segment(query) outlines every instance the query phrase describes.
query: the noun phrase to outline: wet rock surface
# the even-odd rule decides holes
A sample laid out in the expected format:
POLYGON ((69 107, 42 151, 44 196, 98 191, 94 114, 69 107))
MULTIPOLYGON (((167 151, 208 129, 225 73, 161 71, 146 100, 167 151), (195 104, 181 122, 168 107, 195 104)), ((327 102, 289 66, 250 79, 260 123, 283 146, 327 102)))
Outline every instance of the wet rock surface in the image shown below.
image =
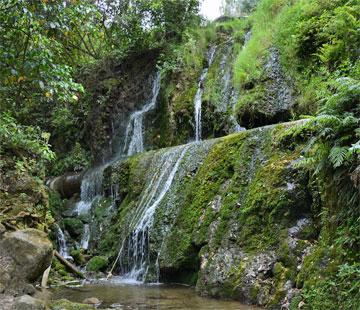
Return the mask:
MULTIPOLYGON (((294 165, 301 154, 299 149, 291 152, 280 151, 274 141, 274 137, 295 123, 279 126, 269 126, 252 130, 209 142, 202 142, 191 146, 188 153, 181 162, 173 183, 158 207, 150 233, 148 254, 150 259, 148 279, 154 279, 158 268, 161 282, 179 282, 195 285, 200 294, 206 296, 237 299, 244 302, 275 308, 287 303, 298 293, 294 278, 303 260, 308 253, 303 247, 309 245, 308 236, 312 222, 309 215, 311 203, 308 191, 306 173, 294 165)), ((137 203, 141 193, 147 190, 146 176, 159 175, 163 166, 159 166, 161 156, 170 150, 145 153, 127 164, 115 164, 105 179, 106 186, 111 186, 111 180, 116 180, 123 194, 113 207, 112 228, 103 230, 96 255, 108 256, 110 266, 120 246, 114 237, 127 232, 129 223, 137 210, 137 203)))
POLYGON ((255 95, 252 99, 238 109, 238 117, 241 125, 247 128, 253 128, 283 122, 290 120, 292 111, 295 105, 295 100, 293 87, 291 82, 284 72, 281 65, 279 51, 275 48, 270 48, 268 57, 264 65, 263 73, 263 77, 261 80, 254 82, 249 82, 246 86, 250 96, 255 95))

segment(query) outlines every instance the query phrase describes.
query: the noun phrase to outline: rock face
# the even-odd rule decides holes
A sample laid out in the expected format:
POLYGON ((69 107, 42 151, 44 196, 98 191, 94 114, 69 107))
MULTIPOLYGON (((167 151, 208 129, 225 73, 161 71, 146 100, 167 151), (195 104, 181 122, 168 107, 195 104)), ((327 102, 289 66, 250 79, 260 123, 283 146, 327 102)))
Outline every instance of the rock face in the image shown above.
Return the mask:
MULTIPOLYGON (((160 281, 179 282, 195 285, 200 295, 236 299, 249 303, 276 308, 293 297, 296 292, 296 276, 300 269, 313 233, 310 228, 312 221, 312 194, 306 171, 296 165, 301 154, 301 144, 294 150, 281 145, 281 135, 295 123, 290 123, 251 130, 214 140, 189 145, 179 165, 170 187, 159 200, 155 190, 151 199, 156 202, 156 211, 148 232, 148 246, 144 251, 144 256, 149 257, 147 280, 153 281, 160 275, 160 281)), ((122 244, 121 239, 131 235, 129 224, 139 222, 135 217, 140 211, 143 194, 154 188, 148 185, 152 177, 166 173, 166 167, 160 159, 173 149, 145 153, 109 167, 104 180, 105 187, 117 188, 119 192, 113 193, 117 198, 112 206, 113 211, 109 229, 98 230, 97 239, 90 242, 96 255, 109 257, 109 268, 115 260, 122 244)), ((116 265, 114 273, 120 273, 122 266, 116 265)), ((125 242, 129 251, 133 251, 129 242, 125 242)))
POLYGON ((52 244, 47 238, 46 234, 38 230, 32 229, 25 229, 3 234, 0 240, 0 284, 4 286, 6 290, 21 290, 26 289, 26 283, 36 281, 42 274, 46 268, 50 265, 52 257, 52 244))
POLYGON ((290 120, 292 111, 295 107, 294 91, 290 80, 285 74, 280 63, 280 56, 278 50, 274 48, 269 48, 269 55, 264 65, 262 79, 248 83, 244 92, 244 97, 240 98, 240 102, 238 108, 238 118, 242 126, 248 128, 252 128, 283 122, 290 120))
POLYGON ((71 198, 74 194, 79 193, 80 193, 81 181, 82 181, 83 173, 69 173, 62 176, 57 177, 48 181, 47 183, 48 183, 49 188, 57 192, 63 197, 67 198, 71 198))

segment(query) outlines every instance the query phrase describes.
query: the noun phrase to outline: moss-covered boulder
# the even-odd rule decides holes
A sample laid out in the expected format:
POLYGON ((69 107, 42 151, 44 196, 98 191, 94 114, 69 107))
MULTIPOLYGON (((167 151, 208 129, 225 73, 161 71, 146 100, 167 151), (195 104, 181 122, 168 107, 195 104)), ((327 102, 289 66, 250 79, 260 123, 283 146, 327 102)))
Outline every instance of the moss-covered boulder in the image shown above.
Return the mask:
MULTIPOLYGON (((154 214, 149 231, 147 254, 149 258, 146 280, 154 281, 159 273, 161 282, 180 282, 195 285, 200 295, 236 299, 265 306, 278 307, 295 287, 295 280, 299 265, 314 233, 309 228, 312 224, 311 216, 313 200, 307 172, 297 165, 301 154, 301 143, 294 148, 286 148, 281 143, 281 137, 288 128, 296 126, 297 122, 281 125, 264 127, 232 135, 219 139, 146 153, 113 165, 108 171, 105 182, 111 185, 111 180, 122 184, 123 196, 111 221, 111 228, 102 232, 98 255, 110 257, 110 263, 114 261, 122 244, 131 251, 132 228, 128 223, 136 224, 134 217, 139 216, 149 193, 153 195, 150 201, 156 201, 154 214), (171 163, 182 152, 182 157, 170 186, 164 195, 157 196, 162 190, 153 185, 165 183, 158 177, 171 171, 171 163), (123 176, 126 171, 126 183, 123 176)), ((122 268, 131 267, 131 259, 124 254, 121 258, 122 268)), ((94 262, 89 261, 88 270, 98 270, 98 258, 93 258, 94 262)))
POLYGON ((86 269, 88 271, 94 272, 105 271, 108 265, 108 258, 103 256, 96 256, 92 258, 91 258, 87 264, 86 269))
POLYGON ((63 224, 65 228, 65 229, 72 237, 76 239, 77 238, 83 233, 84 225, 82 221, 78 218, 67 218, 63 219, 63 224))
POLYGON ((52 303, 50 307, 51 310, 93 310, 94 308, 93 306, 86 304, 70 302, 71 301, 64 299, 60 299, 62 300, 58 300, 52 303))

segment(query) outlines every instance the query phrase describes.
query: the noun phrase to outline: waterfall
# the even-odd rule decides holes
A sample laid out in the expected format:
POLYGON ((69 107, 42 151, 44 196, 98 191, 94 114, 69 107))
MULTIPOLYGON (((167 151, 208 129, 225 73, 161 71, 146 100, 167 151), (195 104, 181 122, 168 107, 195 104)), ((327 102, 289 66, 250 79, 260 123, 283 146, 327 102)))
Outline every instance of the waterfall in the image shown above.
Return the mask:
POLYGON ((156 103, 160 88, 160 80, 161 78, 160 73, 157 73, 154 79, 152 87, 152 95, 148 102, 144 105, 142 109, 134 112, 131 114, 129 122, 126 129, 125 140, 125 144, 123 148, 122 153, 130 156, 134 154, 144 152, 143 139, 143 119, 145 114, 154 108, 156 103))
POLYGON ((76 211, 78 215, 82 214, 86 214, 91 210, 91 206, 95 199, 102 195, 102 188, 103 172, 106 166, 100 166, 87 171, 82 180, 81 187, 81 192, 80 196, 81 200, 77 203, 76 207, 76 211))
MULTIPOLYGON (((241 126, 238 122, 235 115, 236 115, 235 111, 236 105, 238 98, 239 95, 237 91, 234 87, 230 87, 231 83, 229 83, 232 76, 231 74, 231 70, 229 70, 224 74, 223 79, 223 100, 225 100, 228 102, 232 109, 230 116, 230 120, 232 123, 232 132, 238 132, 246 130, 246 128, 241 126), (229 93, 230 95, 228 96, 225 95, 229 93)), ((244 44, 242 48, 242 50, 244 50, 248 44, 250 40, 252 35, 252 31, 250 29, 245 35, 244 40, 244 44)), ((227 58, 223 60, 227 62, 227 58)))
POLYGON ((81 248, 87 250, 89 246, 90 236, 90 228, 89 224, 85 224, 81 242, 81 248))
POLYGON ((131 221, 128 226, 131 231, 130 235, 123 239, 118 256, 121 271, 123 278, 141 281, 145 281, 148 271, 150 261, 149 254, 149 241, 151 230, 153 226, 156 211, 159 206, 171 187, 178 170, 181 162, 191 145, 185 145, 183 146, 175 147, 165 151, 152 165, 155 171, 151 171, 149 179, 139 199, 139 202, 131 221))
MULTIPOLYGON (((118 158, 124 155, 130 156, 136 153, 142 152, 144 151, 143 142, 143 120, 144 114, 151 110, 155 107, 160 88, 160 73, 157 73, 154 80, 152 88, 152 94, 150 100, 146 103, 142 109, 131 114, 129 122, 127 126, 125 137, 125 148, 113 157, 118 158)), ((85 214, 89 212, 92 204, 97 197, 101 196, 102 192, 102 185, 103 173, 106 167, 110 165, 112 161, 110 161, 98 167, 92 169, 85 174, 81 184, 81 200, 77 205, 76 210, 78 214, 85 214)))
POLYGON ((201 119, 202 97, 203 93, 203 88, 206 77, 208 73, 209 68, 213 62, 216 50, 216 46, 212 46, 208 51, 207 56, 207 60, 208 64, 206 68, 204 68, 201 74, 200 79, 198 84, 198 88, 194 99, 195 121, 195 140, 200 142, 201 138, 201 132, 202 128, 201 119))
MULTIPOLYGON (((136 153, 142 152, 144 151, 143 140, 143 121, 144 115, 155 107, 160 88, 160 73, 157 73, 153 81, 151 97, 141 110, 133 112, 130 117, 126 130, 125 137, 124 148, 119 150, 118 153, 113 156, 113 158, 101 165, 86 172, 82 180, 81 187, 80 201, 76 204, 76 208, 75 210, 78 215, 90 213, 91 207, 95 200, 102 196, 102 191, 103 173, 105 169, 115 161, 124 156, 130 156, 136 153)), ((90 238, 90 226, 86 223, 81 242, 81 247, 88 250, 90 238)), ((116 194, 112 193, 112 196, 116 198, 116 194)))
POLYGON ((58 224, 55 224, 56 232, 57 243, 59 248, 59 254, 65 258, 71 258, 71 257, 68 252, 68 249, 66 241, 65 235, 58 224))

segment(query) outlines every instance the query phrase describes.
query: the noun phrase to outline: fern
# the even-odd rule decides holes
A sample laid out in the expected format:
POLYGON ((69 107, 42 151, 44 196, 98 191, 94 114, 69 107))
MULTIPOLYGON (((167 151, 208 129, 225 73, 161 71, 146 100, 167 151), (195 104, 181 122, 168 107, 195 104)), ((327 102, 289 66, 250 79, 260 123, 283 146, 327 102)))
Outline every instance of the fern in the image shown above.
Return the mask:
POLYGON ((348 148, 346 147, 340 147, 336 146, 332 148, 329 155, 330 162, 331 162, 334 168, 337 168, 341 166, 345 161, 347 157, 348 153, 348 148))

